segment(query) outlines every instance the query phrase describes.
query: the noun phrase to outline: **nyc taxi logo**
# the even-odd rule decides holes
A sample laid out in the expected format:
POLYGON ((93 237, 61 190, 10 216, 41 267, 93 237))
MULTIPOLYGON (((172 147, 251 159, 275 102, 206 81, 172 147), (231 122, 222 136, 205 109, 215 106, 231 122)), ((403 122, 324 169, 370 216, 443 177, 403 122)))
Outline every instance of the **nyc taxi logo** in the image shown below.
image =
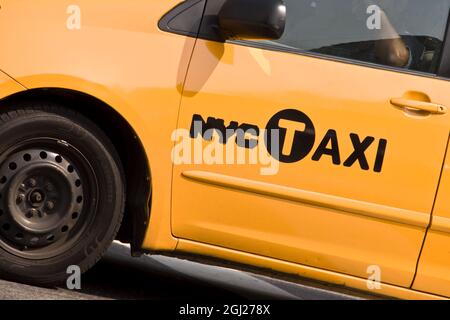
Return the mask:
POLYGON ((382 172, 387 146, 387 140, 370 136, 362 137, 356 133, 351 133, 345 143, 351 143, 353 151, 349 154, 343 155, 340 149, 340 141, 336 130, 330 128, 321 139, 317 139, 316 129, 311 119, 304 113, 295 109, 285 109, 273 115, 263 129, 254 124, 231 121, 226 124, 224 119, 209 117, 205 120, 201 115, 193 114, 190 130, 180 129, 173 133, 172 140, 176 143, 172 153, 173 164, 218 164, 261 165, 261 175, 274 175, 278 173, 280 163, 293 164, 303 161, 309 157, 313 161, 322 161, 328 158, 334 166, 357 167, 364 171, 382 172), (376 148, 376 156, 372 159, 367 156, 367 151, 371 148, 376 148), (316 147, 316 141, 320 141, 316 147))

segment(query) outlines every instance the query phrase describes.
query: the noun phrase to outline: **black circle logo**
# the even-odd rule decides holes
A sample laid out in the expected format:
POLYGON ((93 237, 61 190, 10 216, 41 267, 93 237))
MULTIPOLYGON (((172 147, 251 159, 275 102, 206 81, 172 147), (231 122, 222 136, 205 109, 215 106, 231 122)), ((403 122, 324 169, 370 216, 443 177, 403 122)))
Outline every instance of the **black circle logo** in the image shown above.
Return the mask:
POLYGON ((313 148, 315 140, 315 128, 310 118, 302 112, 294 109, 287 109, 279 112, 270 119, 266 127, 265 140, 266 147, 270 155, 281 162, 288 163, 293 163, 301 160, 307 156, 313 148))

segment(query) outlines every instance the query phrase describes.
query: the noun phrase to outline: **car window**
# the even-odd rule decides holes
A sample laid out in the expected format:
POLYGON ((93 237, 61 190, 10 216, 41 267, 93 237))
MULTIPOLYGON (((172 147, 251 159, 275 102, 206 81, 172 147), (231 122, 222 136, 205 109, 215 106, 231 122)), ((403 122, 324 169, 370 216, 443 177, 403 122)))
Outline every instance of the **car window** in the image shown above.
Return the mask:
POLYGON ((266 44, 274 45, 282 49, 291 49, 321 54, 413 70, 430 73, 436 73, 440 59, 450 6, 450 0, 300 0, 284 0, 287 7, 287 19, 285 32, 282 38, 276 41, 265 41, 266 44))

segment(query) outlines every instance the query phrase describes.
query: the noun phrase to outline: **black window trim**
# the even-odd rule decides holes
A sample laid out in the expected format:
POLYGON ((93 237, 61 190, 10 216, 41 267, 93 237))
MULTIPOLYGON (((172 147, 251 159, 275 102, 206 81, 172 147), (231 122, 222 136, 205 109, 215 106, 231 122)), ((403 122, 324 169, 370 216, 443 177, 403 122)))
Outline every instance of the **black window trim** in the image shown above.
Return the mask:
POLYGON ((447 79, 450 78, 450 11, 448 17, 447 22, 447 26, 444 38, 444 41, 441 56, 441 60, 438 68, 437 75, 438 77, 442 77, 447 79))
POLYGON ((168 12, 162 16, 158 22, 158 28, 162 31, 190 37, 197 38, 202 22, 206 5, 206 0, 187 0, 179 3, 173 8, 168 12), (193 16, 189 16, 182 13, 186 12, 193 7, 200 4, 204 5, 203 6, 203 12, 200 17, 193 16), (169 25, 171 21, 178 18, 182 19, 185 25, 184 30, 177 30, 171 29, 169 25), (195 26, 195 19, 199 18, 198 26, 195 26), (195 28, 191 30, 190 28, 191 24, 195 28))

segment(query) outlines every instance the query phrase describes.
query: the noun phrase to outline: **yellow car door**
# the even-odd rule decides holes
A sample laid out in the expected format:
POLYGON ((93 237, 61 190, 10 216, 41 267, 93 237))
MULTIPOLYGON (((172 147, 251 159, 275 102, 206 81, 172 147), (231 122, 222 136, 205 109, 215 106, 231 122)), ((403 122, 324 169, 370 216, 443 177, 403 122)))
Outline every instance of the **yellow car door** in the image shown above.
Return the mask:
MULTIPOLYGON (((286 12, 286 25, 282 38, 269 40, 242 40, 221 17, 228 7, 235 7, 239 1, 208 0, 184 89, 179 118, 179 130, 174 134, 172 216, 173 235, 178 238, 364 278, 375 267, 381 270, 381 282, 407 287, 411 286, 439 182, 449 134, 449 116, 446 106, 450 106, 449 83, 438 76, 449 9, 449 0, 426 2, 418 0, 384 1, 285 0, 285 8, 279 0, 277 10, 286 12)), ((259 38, 250 32, 246 38, 259 38)))

